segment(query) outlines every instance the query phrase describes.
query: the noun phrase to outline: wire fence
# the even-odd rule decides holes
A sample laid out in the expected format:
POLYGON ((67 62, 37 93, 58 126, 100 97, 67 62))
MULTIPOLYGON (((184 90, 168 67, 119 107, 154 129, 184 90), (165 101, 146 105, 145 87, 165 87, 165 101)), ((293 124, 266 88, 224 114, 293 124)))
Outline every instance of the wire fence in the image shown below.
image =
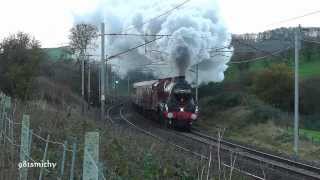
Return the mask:
POLYGON ((50 140, 50 134, 44 137, 33 131, 30 127, 30 116, 24 113, 21 122, 13 118, 15 112, 12 107, 12 103, 11 98, 0 92, 0 179, 18 179, 22 180, 33 179, 56 179, 61 180, 65 179, 72 180, 76 179, 91 180, 105 180, 105 169, 99 159, 99 132, 85 132, 85 141, 83 145, 79 145, 76 139, 72 141, 66 140, 62 142, 50 140), (78 152, 84 152, 82 154, 78 152))

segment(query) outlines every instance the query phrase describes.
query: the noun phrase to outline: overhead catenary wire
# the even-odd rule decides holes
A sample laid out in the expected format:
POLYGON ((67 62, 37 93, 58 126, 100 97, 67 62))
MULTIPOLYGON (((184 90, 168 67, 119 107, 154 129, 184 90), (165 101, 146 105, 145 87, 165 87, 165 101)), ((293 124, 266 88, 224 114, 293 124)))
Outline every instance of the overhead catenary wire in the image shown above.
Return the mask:
POLYGON ((173 35, 169 34, 140 34, 124 33, 107 33, 103 35, 112 36, 136 36, 151 37, 168 37, 173 35))
POLYGON ((255 62, 257 61, 268 60, 266 59, 265 58, 273 56, 277 56, 276 55, 290 49, 292 47, 287 47, 289 48, 282 49, 275 52, 270 53, 273 55, 267 55, 251 59, 247 60, 243 60, 231 61, 228 63, 233 64, 246 63, 251 62, 255 62))
MULTIPOLYGON (((186 4, 192 0, 186 0, 184 1, 180 4, 179 4, 176 6, 168 10, 163 13, 156 16, 146 21, 139 24, 141 26, 142 26, 155 20, 162 17, 163 16, 169 15, 169 14, 175 10, 176 10, 185 5, 186 4)), ((132 25, 130 25, 124 29, 123 32, 125 32, 134 28, 134 26, 132 25)))
POLYGON ((242 42, 238 39, 234 39, 236 43, 237 42, 239 44, 245 45, 246 46, 257 51, 261 52, 265 54, 269 54, 269 55, 273 56, 273 54, 269 52, 258 48, 250 44, 243 42, 242 42))
POLYGON ((311 43, 318 44, 320 45, 320 41, 307 40, 303 39, 302 39, 302 41, 311 43))
POLYGON ((150 41, 148 41, 145 43, 139 45, 132 48, 130 48, 125 51, 112 55, 107 58, 109 60, 117 57, 128 53, 134 50, 146 45, 156 41, 162 38, 163 37, 159 37, 150 41))
POLYGON ((291 21, 305 17, 320 13, 320 10, 315 10, 317 11, 314 11, 301 15, 293 17, 286 19, 276 22, 268 24, 267 26, 271 26, 273 25, 280 24, 291 21))

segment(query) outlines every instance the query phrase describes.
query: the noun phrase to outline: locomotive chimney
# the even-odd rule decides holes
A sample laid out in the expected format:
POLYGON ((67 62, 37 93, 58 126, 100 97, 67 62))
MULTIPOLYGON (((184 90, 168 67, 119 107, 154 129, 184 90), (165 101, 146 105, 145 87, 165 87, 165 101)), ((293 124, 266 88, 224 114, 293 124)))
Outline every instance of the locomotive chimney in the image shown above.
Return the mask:
POLYGON ((178 76, 173 79, 176 81, 184 81, 185 80, 185 76, 178 76))

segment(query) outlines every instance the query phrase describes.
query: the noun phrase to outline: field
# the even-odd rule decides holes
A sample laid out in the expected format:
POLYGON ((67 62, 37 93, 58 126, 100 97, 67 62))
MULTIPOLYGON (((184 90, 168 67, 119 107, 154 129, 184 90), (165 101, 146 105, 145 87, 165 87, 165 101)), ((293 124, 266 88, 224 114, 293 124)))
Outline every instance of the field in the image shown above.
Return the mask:
MULTIPOLYGON (((299 131, 299 135, 300 137, 315 143, 316 144, 320 144, 320 131, 309 130, 307 129, 300 128, 299 131)), ((293 133, 293 129, 291 128, 290 129, 289 127, 288 132, 291 136, 293 133)))
POLYGON ((301 63, 299 70, 299 74, 304 78, 307 78, 315 76, 320 76, 320 58, 319 60, 311 62, 309 62, 301 63))
MULTIPOLYGON (((282 59, 265 59, 265 61, 258 61, 242 66, 238 64, 231 64, 229 68, 226 72, 226 76, 224 82, 209 84, 200 88, 200 94, 205 94, 200 98, 201 118, 197 124, 198 127, 207 130, 211 135, 216 135, 218 127, 226 128, 225 133, 225 138, 232 139, 239 142, 250 145, 270 151, 290 156, 294 154, 293 149, 293 135, 292 131, 293 127, 293 103, 286 106, 280 106, 272 101, 279 102, 287 101, 293 98, 293 94, 287 99, 281 99, 283 97, 276 94, 287 95, 293 92, 293 74, 284 81, 292 81, 288 89, 283 89, 282 83, 283 79, 277 84, 277 75, 282 75, 282 71, 276 72, 270 69, 274 64, 278 64, 282 59), (270 79, 269 84, 265 83, 259 95, 254 89, 260 84, 253 84, 258 81, 254 81, 262 71, 267 72, 265 77, 270 79)), ((311 160, 320 159, 320 131, 317 125, 320 119, 317 113, 320 104, 318 100, 320 89, 317 85, 318 79, 320 76, 320 60, 318 56, 313 56, 307 61, 303 53, 301 53, 299 72, 300 78, 301 90, 300 94, 302 99, 300 107, 300 137, 299 156, 304 159, 311 160), (309 110, 308 115, 314 116, 312 122, 306 123, 307 117, 304 113, 305 109, 309 110), (311 90, 302 89, 309 86, 311 90), (313 127, 313 130, 307 129, 313 127)), ((289 61, 283 61, 288 70, 294 71, 294 59, 290 56, 289 61)))

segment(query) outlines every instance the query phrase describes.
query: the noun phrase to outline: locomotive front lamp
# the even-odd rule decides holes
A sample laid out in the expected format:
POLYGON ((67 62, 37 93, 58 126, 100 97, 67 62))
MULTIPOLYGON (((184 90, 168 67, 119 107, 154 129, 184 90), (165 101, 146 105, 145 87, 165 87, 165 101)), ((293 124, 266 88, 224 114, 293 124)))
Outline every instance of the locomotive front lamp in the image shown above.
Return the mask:
POLYGON ((191 117, 192 121, 193 120, 197 119, 197 115, 196 114, 192 114, 191 117))

